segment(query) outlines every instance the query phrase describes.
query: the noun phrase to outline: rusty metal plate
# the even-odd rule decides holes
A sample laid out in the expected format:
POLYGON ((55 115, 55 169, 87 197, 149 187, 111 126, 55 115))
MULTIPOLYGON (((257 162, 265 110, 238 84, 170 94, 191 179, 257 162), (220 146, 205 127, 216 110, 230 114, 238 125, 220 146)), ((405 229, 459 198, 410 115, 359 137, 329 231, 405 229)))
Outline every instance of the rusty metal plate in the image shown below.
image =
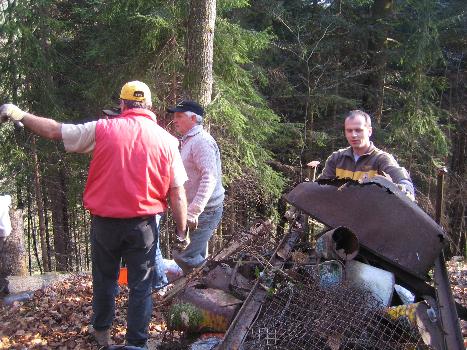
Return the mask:
POLYGON ((175 330, 181 330, 191 332, 209 331, 218 332, 225 332, 228 328, 237 311, 242 306, 242 301, 227 293, 221 290, 209 288, 200 288, 195 284, 184 289, 173 302, 169 310, 167 322, 170 329, 175 330))
POLYGON ((242 288, 242 289, 250 291, 252 282, 250 281, 226 264, 220 264, 213 269, 208 272, 207 275, 201 278, 200 281, 203 284, 208 288, 219 289, 224 291, 228 293, 232 292, 232 287, 242 288))
POLYGON ((336 181, 332 184, 319 184, 315 182, 305 182, 298 185, 284 197, 287 202, 328 226, 334 228, 341 226, 345 226, 355 233, 361 245, 380 257, 396 265, 419 278, 426 279, 428 272, 441 251, 445 234, 441 227, 422 210, 397 189, 391 182, 379 181, 361 184, 353 181, 344 183, 336 181))

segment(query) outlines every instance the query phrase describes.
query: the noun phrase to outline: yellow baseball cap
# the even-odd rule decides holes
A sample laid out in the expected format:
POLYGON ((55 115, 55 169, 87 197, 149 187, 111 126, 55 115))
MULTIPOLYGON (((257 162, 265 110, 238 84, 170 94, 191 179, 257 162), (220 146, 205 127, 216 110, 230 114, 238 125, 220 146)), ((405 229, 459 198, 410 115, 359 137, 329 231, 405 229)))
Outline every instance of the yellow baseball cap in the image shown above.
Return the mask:
POLYGON ((143 102, 141 101, 151 102, 151 93, 149 87, 145 83, 138 81, 127 82, 121 89, 120 98, 125 100, 136 101, 143 102))

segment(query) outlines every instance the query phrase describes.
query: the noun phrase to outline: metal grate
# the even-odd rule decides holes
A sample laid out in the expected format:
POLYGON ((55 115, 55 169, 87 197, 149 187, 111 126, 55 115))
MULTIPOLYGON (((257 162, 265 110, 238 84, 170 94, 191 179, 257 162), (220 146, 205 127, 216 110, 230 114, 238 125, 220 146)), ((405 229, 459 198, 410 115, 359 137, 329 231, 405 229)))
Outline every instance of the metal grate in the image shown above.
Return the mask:
POLYGON ((353 288, 344 283, 331 288, 325 288, 320 285, 315 269, 303 270, 301 274, 294 273, 293 279, 281 274, 278 280, 277 275, 266 301, 263 305, 258 317, 252 325, 243 344, 243 349, 285 349, 289 350, 302 349, 310 350, 314 349, 325 350, 374 349, 382 350, 391 349, 431 349, 424 344, 418 331, 406 319, 392 320, 385 312, 384 307, 368 292, 353 288))

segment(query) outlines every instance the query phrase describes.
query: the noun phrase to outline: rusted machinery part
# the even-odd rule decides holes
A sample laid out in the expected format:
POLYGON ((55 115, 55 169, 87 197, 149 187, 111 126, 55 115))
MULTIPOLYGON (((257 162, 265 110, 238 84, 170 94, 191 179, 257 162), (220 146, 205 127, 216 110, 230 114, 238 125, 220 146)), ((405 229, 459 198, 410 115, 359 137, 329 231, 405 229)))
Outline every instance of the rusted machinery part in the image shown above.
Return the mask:
POLYGON ((316 242, 316 252, 325 259, 339 259, 347 261, 353 260, 357 255, 359 251, 359 244, 357 236, 352 231, 345 227, 341 226, 324 233, 316 242))
POLYGON ((278 249, 276 253, 278 257, 280 257, 283 261, 287 260, 291 253, 295 245, 299 242, 300 238, 303 234, 304 225, 303 224, 304 218, 301 218, 302 220, 295 221, 292 226, 287 236, 287 240, 286 240, 280 245, 280 249, 278 249))
POLYGON ((361 288, 357 288, 345 282, 335 286, 323 285, 317 269, 312 266, 297 268, 297 278, 293 280, 282 274, 276 276, 274 290, 265 301, 257 318, 250 324, 248 333, 242 344, 242 348, 251 350, 270 349, 305 349, 309 350, 338 349, 415 349, 418 345, 423 346, 423 340, 415 327, 404 322, 393 321, 385 312, 380 300, 370 291, 361 288))
POLYGON ((240 308, 242 301, 228 293, 219 289, 209 288, 199 285, 193 285, 186 288, 178 294, 176 300, 171 306, 168 312, 167 325, 170 330, 186 331, 190 333, 194 333, 203 331, 220 332, 225 332, 238 309, 240 308))
MULTIPOLYGON (((245 301, 230 325, 221 343, 216 348, 216 350, 235 350, 239 349, 248 331, 267 295, 267 292, 260 288, 260 278, 258 278, 245 301)), ((294 233, 289 232, 282 239, 268 262, 269 266, 283 265, 283 261, 278 258, 277 252, 283 249, 294 233)), ((303 221, 298 227, 303 227, 303 221)), ((267 269, 263 272, 267 273, 267 269)))
POLYGON ((384 187, 384 180, 380 179, 378 183, 372 182, 361 184, 355 181, 329 181, 325 184, 313 182, 305 182, 298 185, 284 197, 287 202, 301 210, 305 213, 332 228, 344 226, 356 234, 360 244, 382 258, 421 279, 425 279, 439 254, 443 246, 444 232, 440 226, 393 185, 389 182, 384 187))
POLYGON ((440 311, 440 316, 445 339, 446 349, 451 350, 465 350, 463 338, 459 323, 458 316, 451 290, 443 253, 435 262, 434 275, 437 304, 440 311))
MULTIPOLYGON (((424 299, 427 297, 435 298, 437 297, 435 288, 427 283, 423 280, 416 277, 395 265, 390 263, 364 248, 360 249, 360 255, 366 259, 372 264, 380 267, 388 271, 392 272, 396 275, 397 283, 411 290, 416 296, 418 300, 424 299)), ((467 308, 458 303, 455 303, 457 312, 459 318, 467 321, 467 308)), ((439 281, 439 283, 446 285, 446 281, 439 281)))
MULTIPOLYGON (((450 350, 464 349, 464 343, 454 300, 451 289, 443 251, 441 251, 435 262, 434 271, 434 278, 440 317, 443 330, 444 330, 444 340, 446 348, 450 350)), ((447 172, 447 167, 441 167, 438 169, 437 180, 437 194, 435 220, 439 225, 441 221, 443 199, 444 177, 447 172)))
POLYGON ((268 220, 264 221, 258 220, 250 228, 249 232, 245 233, 235 241, 230 242, 220 251, 206 260, 206 263, 201 266, 196 268, 188 275, 178 278, 165 296, 163 302, 168 303, 192 281, 199 277, 205 269, 207 270, 212 267, 210 262, 213 262, 213 267, 217 266, 219 262, 231 256, 241 249, 243 245, 248 243, 249 241, 257 239, 270 233, 272 229, 272 223, 268 220))

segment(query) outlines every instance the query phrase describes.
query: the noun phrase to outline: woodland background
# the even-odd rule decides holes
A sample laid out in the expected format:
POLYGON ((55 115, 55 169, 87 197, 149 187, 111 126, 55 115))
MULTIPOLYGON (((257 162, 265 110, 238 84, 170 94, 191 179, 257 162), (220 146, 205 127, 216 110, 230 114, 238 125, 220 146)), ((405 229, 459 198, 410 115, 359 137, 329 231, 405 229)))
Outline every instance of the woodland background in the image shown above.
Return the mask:
MULTIPOLYGON (((116 105, 120 88, 126 81, 138 79, 146 82, 152 90, 154 110, 161 125, 172 131, 166 108, 183 98, 195 98, 207 106, 206 125, 220 144, 227 197, 223 221, 211 248, 219 248, 259 217, 272 217, 278 225, 278 238, 285 226, 281 219, 285 206, 280 196, 308 176, 305 164, 312 160, 324 161, 333 150, 347 145, 342 130, 343 114, 352 109, 363 109, 373 116, 373 140, 377 146, 394 154, 400 163, 409 170, 414 181, 420 206, 432 214, 435 200, 437 167, 446 164, 449 173, 446 179, 443 225, 451 237, 450 248, 451 255, 466 255, 466 134, 467 121, 466 66, 467 34, 465 0, 319 0, 182 0, 0 0, 0 101, 13 103, 38 115, 47 116, 62 122, 79 123, 100 118, 102 109, 116 105)), ((41 139, 9 123, 0 126, 0 193, 13 195, 14 207, 24 210, 25 267, 31 272, 89 270, 89 216, 81 204, 90 156, 65 153, 61 143, 41 139)), ((162 234, 163 254, 168 257, 173 236, 170 225, 165 225, 162 234)))

